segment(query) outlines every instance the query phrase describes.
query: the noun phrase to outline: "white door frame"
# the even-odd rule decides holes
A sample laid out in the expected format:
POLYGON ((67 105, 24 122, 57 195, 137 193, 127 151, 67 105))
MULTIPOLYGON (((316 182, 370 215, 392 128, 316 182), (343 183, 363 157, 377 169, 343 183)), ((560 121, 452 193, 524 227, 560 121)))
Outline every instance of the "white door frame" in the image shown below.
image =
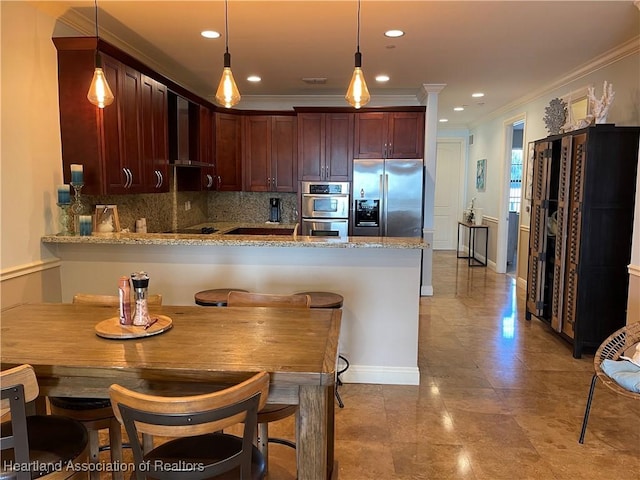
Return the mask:
MULTIPOLYGON (((508 231, 509 204, 510 182, 511 156, 513 137, 513 124, 524 120, 526 132, 526 114, 523 113, 508 119, 503 122, 503 143, 504 147, 503 151, 502 174, 503 178, 499 203, 498 230, 497 234, 496 257, 496 273, 506 273, 507 269, 507 253, 508 231)), ((518 224, 518 245, 519 245, 520 228, 518 224)), ((526 145, 523 132, 523 146, 526 145)))

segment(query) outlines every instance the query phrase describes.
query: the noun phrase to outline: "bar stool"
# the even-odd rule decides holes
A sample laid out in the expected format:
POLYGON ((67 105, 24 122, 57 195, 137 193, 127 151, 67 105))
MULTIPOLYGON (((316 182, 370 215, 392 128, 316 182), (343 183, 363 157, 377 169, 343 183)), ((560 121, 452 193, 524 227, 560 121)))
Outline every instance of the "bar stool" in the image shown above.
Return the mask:
MULTIPOLYGON (((298 293, 309 295, 311 299, 310 308, 334 308, 338 309, 343 307, 343 296, 332 292, 320 291, 307 291, 298 293)), ((345 367, 338 370, 336 376, 337 380, 336 384, 335 395, 340 408, 344 408, 344 404, 341 399, 340 395, 337 388, 343 384, 339 376, 348 370, 349 366, 349 363, 346 357, 339 355, 338 358, 345 363, 345 367)))
POLYGON ((340 295, 335 293, 330 292, 318 291, 311 291, 307 292, 300 292, 301 294, 305 294, 311 296, 311 308, 340 308, 343 306, 343 302, 344 298, 340 295))
POLYGON ((227 306, 228 293, 232 291, 249 292, 243 289, 227 288, 222 288, 220 289, 211 289, 198 292, 194 295, 195 303, 202 306, 227 306))

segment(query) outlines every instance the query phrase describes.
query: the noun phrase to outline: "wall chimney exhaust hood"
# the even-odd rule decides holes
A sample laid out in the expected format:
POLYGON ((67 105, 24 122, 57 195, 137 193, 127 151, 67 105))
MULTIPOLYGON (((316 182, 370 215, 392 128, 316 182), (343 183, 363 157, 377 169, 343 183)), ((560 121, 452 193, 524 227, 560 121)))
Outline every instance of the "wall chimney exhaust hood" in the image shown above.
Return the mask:
POLYGON ((176 167, 209 167, 212 165, 197 160, 198 156, 198 132, 199 106, 176 94, 170 93, 168 98, 169 132, 169 155, 170 164, 176 167))

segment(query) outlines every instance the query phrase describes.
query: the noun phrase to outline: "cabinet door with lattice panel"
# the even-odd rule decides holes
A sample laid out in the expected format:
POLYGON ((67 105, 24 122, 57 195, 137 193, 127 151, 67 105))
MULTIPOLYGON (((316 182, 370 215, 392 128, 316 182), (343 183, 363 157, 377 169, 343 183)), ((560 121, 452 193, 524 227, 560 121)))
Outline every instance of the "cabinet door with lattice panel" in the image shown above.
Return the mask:
POLYGON ((564 309, 562 332, 570 338, 574 338, 578 292, 578 271, 580 255, 581 239, 584 182, 585 152, 587 137, 587 133, 573 136, 573 147, 572 152, 574 169, 571 180, 571 199, 570 212, 568 216, 567 247, 567 267, 565 288, 566 292, 566 299, 564 309))
POLYGON ((536 143, 534 152, 533 185, 529 245, 529 264, 527 286, 527 311, 537 316, 542 316, 544 311, 544 300, 546 259, 547 201, 550 186, 551 152, 551 142, 544 141, 536 143))
MULTIPOLYGON (((555 249, 552 296, 551 321, 552 328, 559 333, 564 329, 563 314, 566 262, 567 243, 565 242, 570 204, 570 195, 572 164, 573 137, 569 135, 562 138, 561 143, 558 182, 557 208, 555 212, 556 225, 555 240, 555 249)), ((550 211, 550 216, 554 213, 550 211)))

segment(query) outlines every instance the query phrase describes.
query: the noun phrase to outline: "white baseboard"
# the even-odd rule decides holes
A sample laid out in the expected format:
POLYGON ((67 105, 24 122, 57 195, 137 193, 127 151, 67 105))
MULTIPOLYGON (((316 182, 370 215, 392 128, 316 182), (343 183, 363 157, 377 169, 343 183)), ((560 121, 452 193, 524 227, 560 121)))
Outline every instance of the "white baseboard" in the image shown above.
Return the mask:
POLYGON ((431 285, 422 285, 421 288, 420 292, 420 296, 433 296, 433 286, 431 285))
POLYGON ((361 366, 352 364, 340 377, 342 382, 347 383, 387 384, 398 385, 419 385, 420 381, 420 376, 418 367, 395 367, 373 366, 361 366))

